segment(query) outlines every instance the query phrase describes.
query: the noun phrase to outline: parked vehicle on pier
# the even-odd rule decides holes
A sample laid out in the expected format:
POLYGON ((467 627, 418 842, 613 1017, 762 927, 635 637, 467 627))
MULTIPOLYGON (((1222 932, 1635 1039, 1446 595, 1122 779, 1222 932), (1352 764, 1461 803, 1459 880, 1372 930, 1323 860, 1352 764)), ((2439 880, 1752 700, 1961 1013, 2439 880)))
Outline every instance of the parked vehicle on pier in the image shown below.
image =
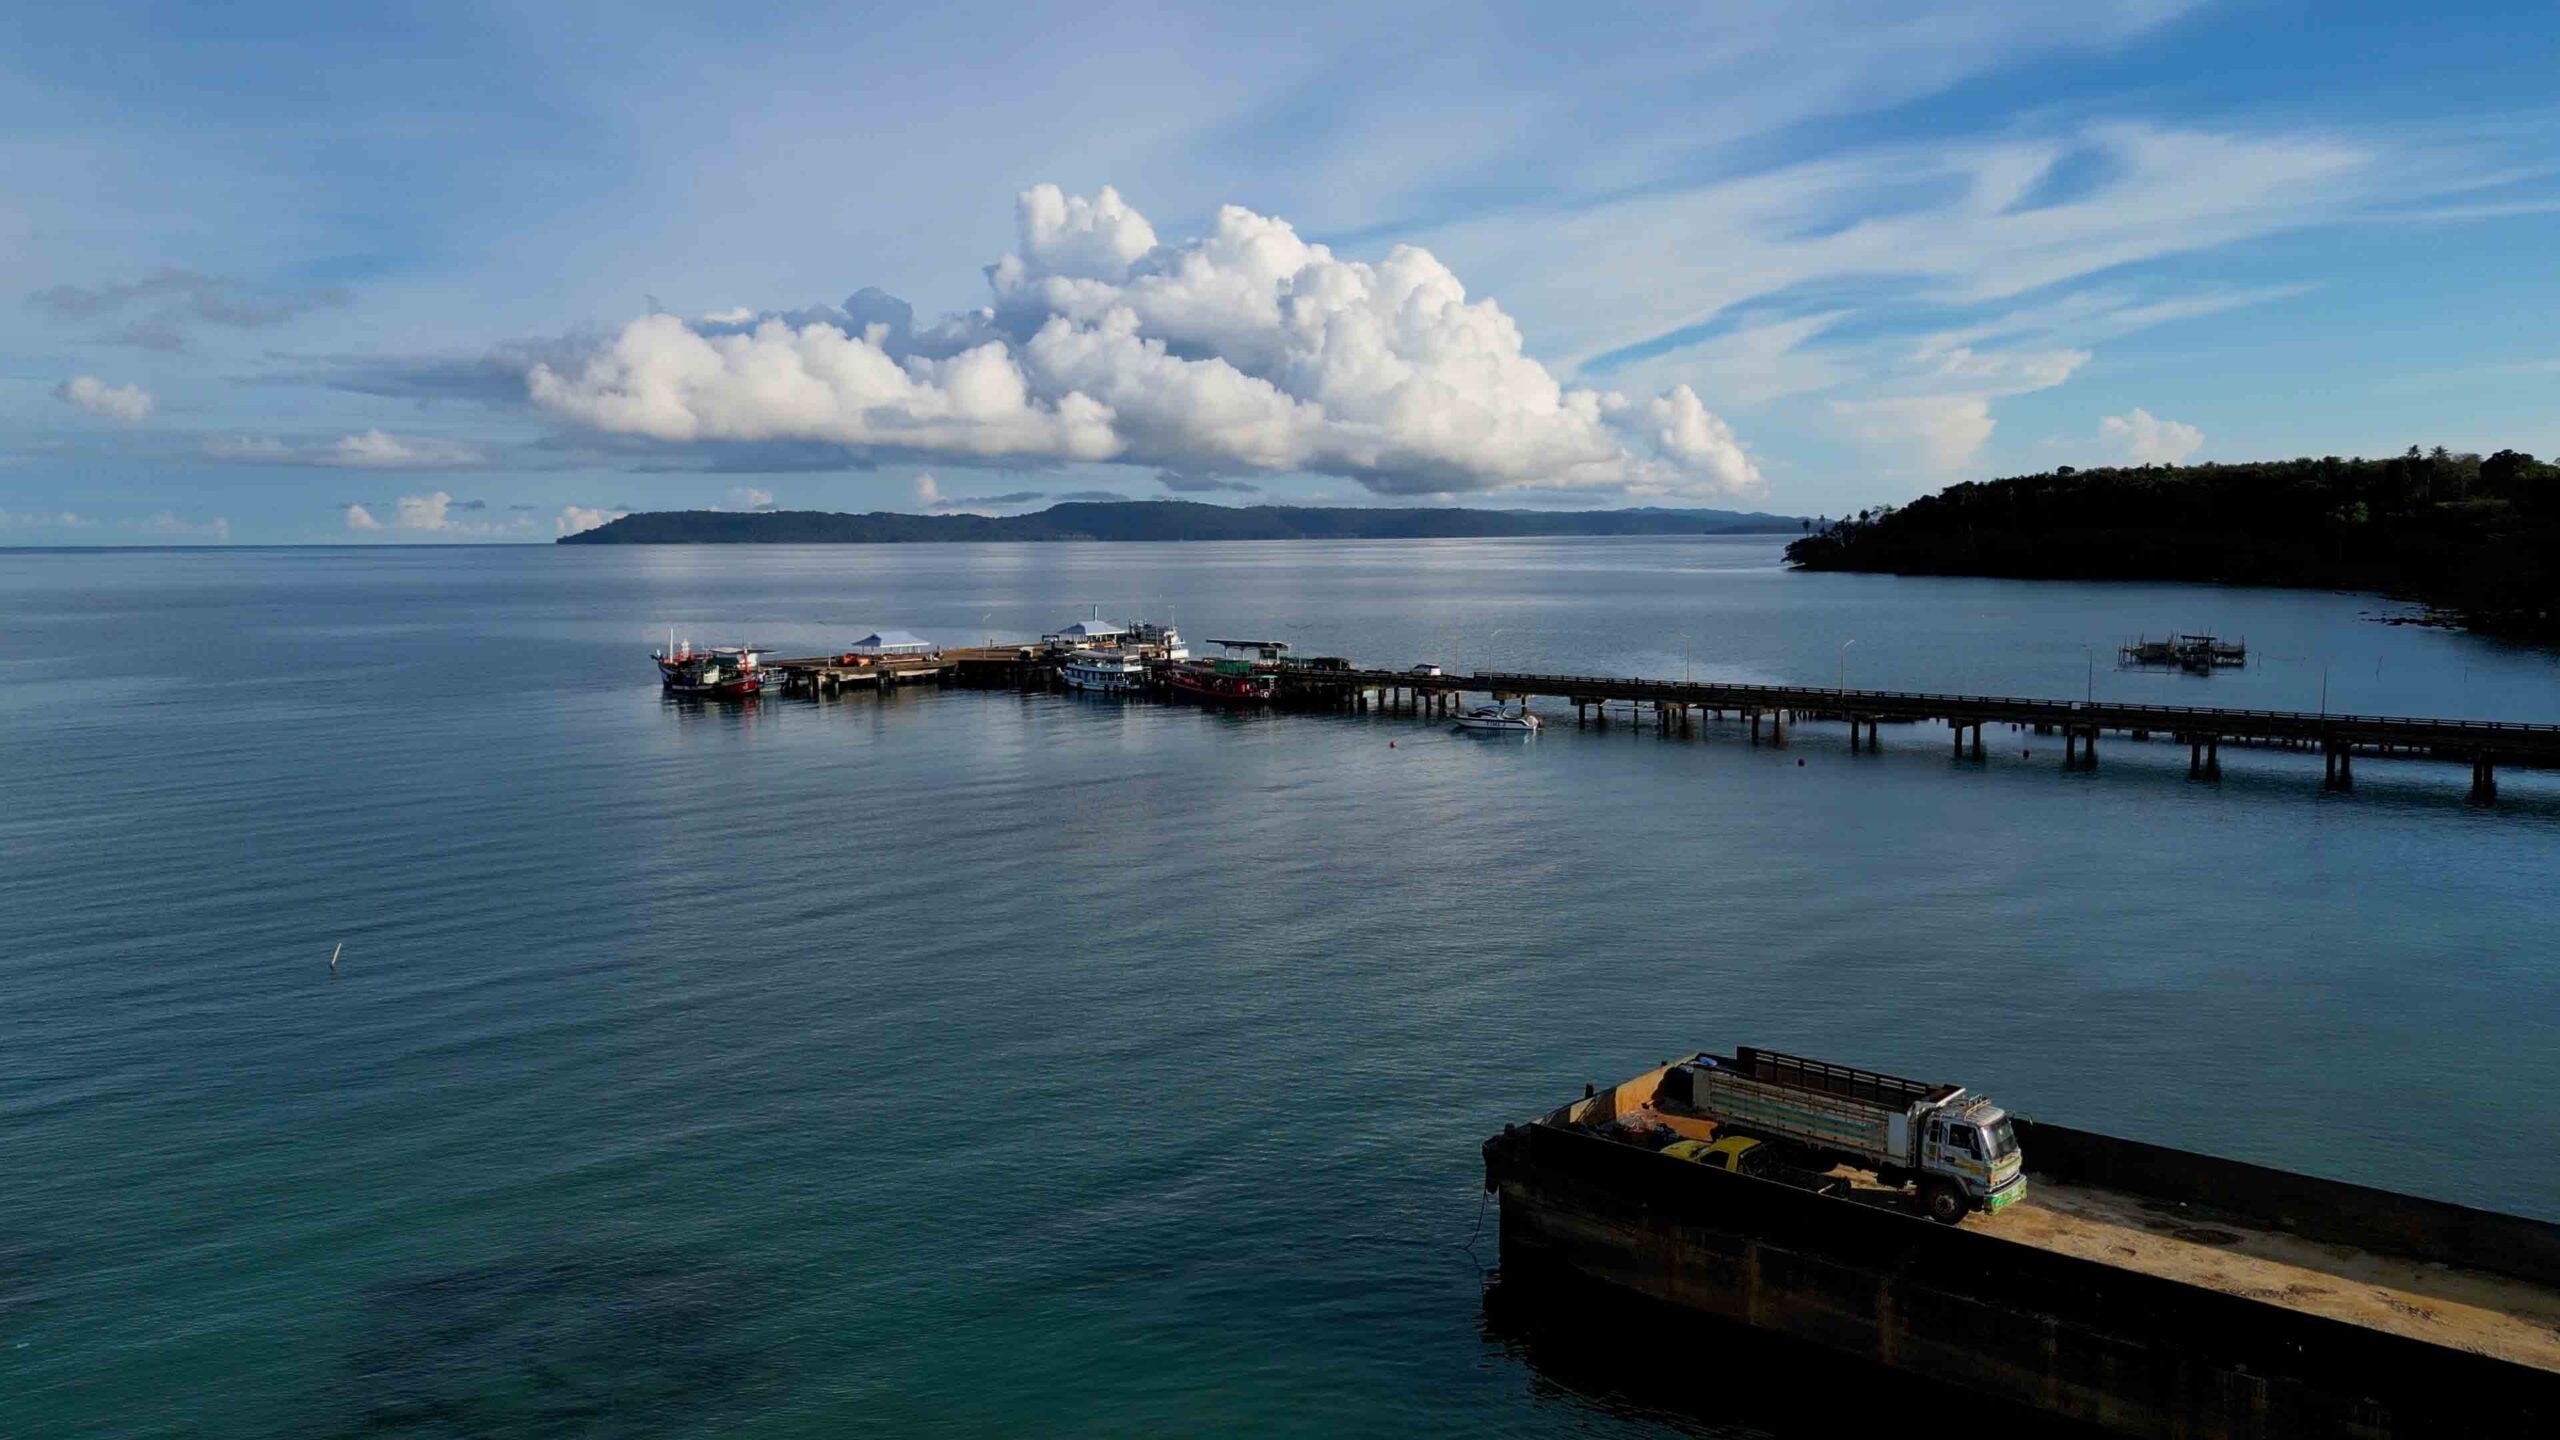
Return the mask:
POLYGON ((1824 1196, 1844 1196, 1852 1189, 1847 1179, 1787 1162, 1780 1146, 1745 1136, 1729 1136, 1709 1141, 1680 1139, 1664 1147, 1663 1154, 1713 1168, 1770 1180, 1824 1196))
POLYGON ((1869 1168, 1889 1187, 1916 1185, 1920 1206, 1931 1218, 1952 1226, 1976 1210, 1996 1212, 2024 1197, 2027 1189, 2019 1146, 2007 1113, 1988 1099, 1951 1084, 1933 1084, 1742 1046, 1728 1059, 1701 1053, 1665 1071, 1655 1102, 1664 1113, 1712 1120, 1720 1137, 1745 1136, 1784 1144, 1809 1168, 1826 1170, 1841 1162, 1869 1168))

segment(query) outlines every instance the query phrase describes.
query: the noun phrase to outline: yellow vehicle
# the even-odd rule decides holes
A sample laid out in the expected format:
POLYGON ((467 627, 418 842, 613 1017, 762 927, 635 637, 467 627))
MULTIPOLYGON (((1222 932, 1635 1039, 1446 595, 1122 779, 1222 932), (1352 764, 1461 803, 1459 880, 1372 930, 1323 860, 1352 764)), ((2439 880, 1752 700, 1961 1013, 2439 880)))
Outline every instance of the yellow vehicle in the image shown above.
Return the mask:
POLYGON ((1776 1149, 1760 1139, 1744 1136, 1729 1136, 1707 1141, 1682 1139, 1663 1148, 1662 1154, 1726 1171, 1774 1181, 1826 1195, 1845 1194, 1851 1186, 1841 1177, 1818 1173, 1783 1160, 1776 1149))

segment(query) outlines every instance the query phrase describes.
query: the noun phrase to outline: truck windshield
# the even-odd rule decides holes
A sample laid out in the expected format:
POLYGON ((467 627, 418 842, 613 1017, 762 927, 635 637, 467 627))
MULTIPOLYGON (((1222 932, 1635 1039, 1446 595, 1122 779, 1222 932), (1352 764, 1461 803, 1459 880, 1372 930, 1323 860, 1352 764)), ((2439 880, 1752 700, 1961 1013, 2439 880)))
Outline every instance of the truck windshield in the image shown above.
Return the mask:
POLYGON ((1996 1161, 2016 1154, 2019 1148, 2010 1119, 2004 1118, 1984 1128, 1984 1133, 1989 1146, 1988 1158, 1996 1161))

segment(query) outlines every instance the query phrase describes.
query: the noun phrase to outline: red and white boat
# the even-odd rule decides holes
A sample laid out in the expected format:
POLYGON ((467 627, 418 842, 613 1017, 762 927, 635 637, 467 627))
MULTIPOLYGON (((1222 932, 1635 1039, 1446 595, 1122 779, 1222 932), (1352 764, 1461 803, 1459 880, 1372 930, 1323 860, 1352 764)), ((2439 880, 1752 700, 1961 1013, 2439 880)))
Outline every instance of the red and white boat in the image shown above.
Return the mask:
POLYGON ((652 653, 667 693, 706 698, 742 698, 760 694, 765 679, 759 651, 749 646, 696 648, 690 641, 678 642, 671 637, 667 649, 652 653))
POLYGON ((1226 658, 1188 660, 1159 668, 1174 694, 1213 703, 1236 704, 1267 704, 1275 698, 1280 658, 1288 648, 1285 642, 1245 640, 1212 641, 1230 651, 1226 658))

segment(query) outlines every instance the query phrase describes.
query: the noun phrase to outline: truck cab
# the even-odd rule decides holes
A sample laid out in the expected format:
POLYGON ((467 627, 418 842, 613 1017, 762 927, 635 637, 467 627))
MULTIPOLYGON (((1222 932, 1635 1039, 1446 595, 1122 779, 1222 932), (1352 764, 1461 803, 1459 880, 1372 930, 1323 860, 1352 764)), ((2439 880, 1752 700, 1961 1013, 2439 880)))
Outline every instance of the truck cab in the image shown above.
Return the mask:
POLYGON ((1996 1212, 2025 1195, 2020 1148, 2007 1113, 1981 1098, 1959 1108, 1951 1104, 1927 1115, 1917 1151, 1922 1204, 1932 1217, 1951 1224, 1973 1210, 1996 1212))

